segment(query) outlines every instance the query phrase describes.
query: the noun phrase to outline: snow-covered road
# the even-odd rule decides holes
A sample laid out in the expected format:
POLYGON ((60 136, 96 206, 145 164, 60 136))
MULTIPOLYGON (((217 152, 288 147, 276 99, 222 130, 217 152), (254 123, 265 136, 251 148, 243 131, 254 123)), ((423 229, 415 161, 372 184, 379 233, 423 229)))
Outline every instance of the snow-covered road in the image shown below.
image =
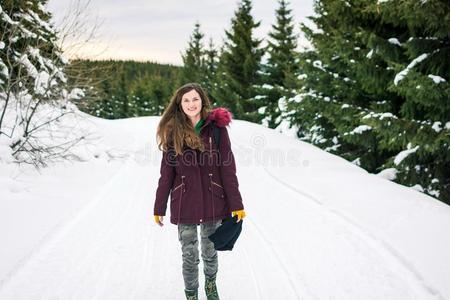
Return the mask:
MULTIPOLYGON (((449 260, 450 242, 442 236, 450 227, 450 208, 431 198, 372 175, 342 159, 258 125, 235 120, 229 129, 238 170, 238 176, 247 216, 244 220, 242 233, 233 251, 219 252, 218 290, 222 299, 396 299, 449 299, 450 293, 449 260), (295 166, 271 162, 260 163, 257 158, 287 154, 291 149, 302 165, 295 166), (423 230, 411 232, 415 227, 423 230)), ((134 155, 130 156, 108 181, 97 188, 83 207, 55 229, 45 242, 30 253, 27 259, 4 279, 0 287, 0 299, 184 299, 181 269, 181 253, 176 226, 169 223, 169 214, 164 220, 165 226, 160 227, 155 224, 152 216, 154 196, 159 175, 159 158, 152 139, 159 118, 149 117, 115 121, 133 141, 127 145, 134 155)), ((203 290, 202 261, 200 265, 200 299, 206 299, 203 290)))

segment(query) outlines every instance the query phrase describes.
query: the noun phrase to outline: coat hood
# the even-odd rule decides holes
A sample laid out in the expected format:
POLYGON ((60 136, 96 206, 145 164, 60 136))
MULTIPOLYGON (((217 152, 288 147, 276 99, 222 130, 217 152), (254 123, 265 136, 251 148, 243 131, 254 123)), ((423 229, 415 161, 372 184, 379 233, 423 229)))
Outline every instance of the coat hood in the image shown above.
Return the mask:
POLYGON ((223 107, 218 107, 213 109, 212 109, 207 118, 204 125, 205 125, 211 122, 211 121, 215 121, 215 124, 219 127, 224 127, 228 126, 231 122, 233 116, 232 114, 227 108, 223 107))

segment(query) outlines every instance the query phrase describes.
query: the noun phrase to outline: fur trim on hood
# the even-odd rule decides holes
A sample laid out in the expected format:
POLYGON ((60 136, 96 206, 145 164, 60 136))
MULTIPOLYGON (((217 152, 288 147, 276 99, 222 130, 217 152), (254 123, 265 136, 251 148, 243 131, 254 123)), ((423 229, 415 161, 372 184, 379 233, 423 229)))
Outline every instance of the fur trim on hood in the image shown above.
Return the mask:
POLYGON ((204 123, 208 123, 214 120, 217 126, 219 127, 223 127, 228 126, 231 122, 233 115, 227 108, 223 107, 218 107, 213 109, 210 113, 207 118, 207 122, 204 123))

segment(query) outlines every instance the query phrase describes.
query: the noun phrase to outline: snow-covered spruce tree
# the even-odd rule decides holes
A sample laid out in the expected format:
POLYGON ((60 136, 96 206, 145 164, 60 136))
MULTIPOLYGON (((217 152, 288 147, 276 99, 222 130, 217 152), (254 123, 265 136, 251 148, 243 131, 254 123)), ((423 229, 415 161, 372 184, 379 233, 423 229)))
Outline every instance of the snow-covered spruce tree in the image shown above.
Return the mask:
POLYGON ((153 75, 141 76, 134 80, 131 89, 131 98, 134 103, 135 112, 134 116, 150 116, 161 115, 164 110, 167 99, 166 95, 170 94, 172 86, 167 84, 167 79, 156 74, 153 75))
MULTIPOLYGON (((374 62, 365 58, 366 49, 359 33, 363 26, 368 29, 375 23, 376 15, 361 12, 366 4, 360 1, 358 5, 331 0, 315 2, 315 8, 316 16, 310 18, 315 24, 318 30, 314 31, 302 24, 302 30, 315 49, 302 53, 301 66, 304 73, 301 77, 303 82, 303 93, 295 99, 301 103, 290 102, 288 111, 295 111, 291 116, 292 122, 301 127, 299 134, 300 137, 326 150, 340 155, 373 173, 392 153, 387 153, 377 148, 377 136, 359 121, 360 117, 348 108, 349 105, 359 107, 378 107, 379 99, 385 99, 385 85, 389 79, 377 73, 377 67, 372 65, 374 62)), ((379 108, 384 111, 384 107, 379 108)))
MULTIPOLYGON (((392 26, 406 28, 406 34, 388 37, 389 46, 399 47, 401 55, 398 59, 384 59, 388 68, 394 69, 395 75, 389 82, 387 89, 402 99, 398 115, 389 117, 382 121, 378 116, 367 115, 367 125, 383 129, 389 121, 393 125, 385 130, 380 130, 381 144, 388 149, 398 152, 396 156, 391 158, 382 168, 392 167, 397 173, 397 181, 407 185, 414 185, 418 190, 423 191, 450 204, 450 86, 448 82, 450 75, 450 2, 443 0, 425 1, 411 0, 398 3, 392 2, 373 5, 369 8, 381 14, 383 22, 392 26)), ((374 49, 378 44, 378 36, 368 36, 368 43, 374 49)), ((375 54, 382 57, 386 56, 390 52, 388 47, 385 56, 381 47, 380 52, 375 54)))
POLYGON ((264 125, 270 128, 275 128, 281 123, 281 112, 279 102, 287 100, 295 95, 295 89, 299 87, 297 77, 299 69, 298 54, 296 51, 297 43, 297 35, 293 32, 294 26, 291 11, 288 7, 289 3, 284 0, 280 0, 278 9, 276 11, 276 23, 272 25, 272 29, 268 34, 270 38, 267 40, 266 53, 268 57, 266 62, 262 67, 262 79, 263 85, 258 88, 258 93, 264 102, 263 111, 265 117, 262 121, 264 125))
POLYGON ((69 148, 82 138, 66 139, 59 145, 53 141, 50 145, 44 142, 47 133, 51 136, 55 126, 63 116, 74 112, 75 106, 67 100, 77 98, 83 94, 81 90, 75 89, 68 93, 64 71, 64 66, 67 62, 61 57, 61 52, 56 43, 57 38, 56 33, 50 22, 51 15, 45 8, 46 1, 33 0, 31 1, 3 0, 0 6, 0 146, 7 147, 12 156, 8 161, 29 163, 38 167, 46 164, 51 160, 65 159, 70 155, 69 148), (44 115, 41 110, 47 111, 44 115))
POLYGON ((218 56, 218 52, 211 37, 209 41, 208 47, 205 51, 204 63, 205 65, 205 80, 204 87, 212 103, 216 103, 214 97, 211 92, 213 90, 215 82, 214 81, 216 77, 217 70, 218 56))
POLYGON ((449 120, 450 108, 448 79, 449 75, 450 49, 449 44, 450 24, 441 20, 449 19, 449 4, 445 1, 423 1, 415 0, 378 2, 373 0, 349 1, 326 0, 315 2, 316 16, 311 18, 319 30, 313 30, 303 25, 303 31, 315 48, 302 54, 303 90, 298 102, 289 103, 289 109, 296 109, 291 121, 300 127, 300 137, 356 163, 371 172, 382 171, 382 175, 450 203, 450 125, 449 120))
POLYGON ((184 83, 192 82, 196 82, 202 85, 205 85, 206 79, 206 72, 205 51, 203 43, 203 39, 204 35, 200 30, 200 23, 196 21, 194 30, 191 36, 189 41, 188 46, 182 54, 183 63, 183 67, 181 77, 181 81, 184 85, 184 83))
POLYGON ((251 14, 252 5, 250 0, 242 0, 239 4, 231 21, 231 28, 229 31, 225 30, 226 38, 220 52, 216 78, 212 92, 213 98, 217 100, 218 104, 229 107, 235 115, 235 118, 260 123, 264 115, 258 112, 258 108, 262 106, 261 100, 254 97, 258 94, 254 85, 260 85, 260 63, 263 51, 260 47, 261 40, 254 38, 253 34, 253 30, 259 26, 261 21, 255 22, 251 14))

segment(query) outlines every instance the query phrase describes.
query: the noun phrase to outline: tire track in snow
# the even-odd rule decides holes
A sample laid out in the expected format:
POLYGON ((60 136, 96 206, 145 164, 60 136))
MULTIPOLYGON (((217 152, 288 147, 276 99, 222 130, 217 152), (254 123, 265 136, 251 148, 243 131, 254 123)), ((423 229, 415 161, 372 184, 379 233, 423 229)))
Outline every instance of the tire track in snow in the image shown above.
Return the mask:
MULTIPOLYGON (((70 253, 64 254, 67 256, 52 258, 51 253, 60 246, 64 247, 63 240, 72 231, 77 229, 78 225, 92 212, 105 201, 108 194, 116 185, 120 184, 121 180, 126 177, 132 166, 128 161, 131 159, 131 154, 123 163, 123 165, 103 187, 92 200, 87 203, 82 209, 75 212, 73 217, 62 221, 49 233, 46 236, 39 245, 15 271, 0 286, 0 297, 6 293, 7 295, 25 293, 31 294, 35 292, 34 288, 22 289, 20 283, 27 282, 30 287, 34 287, 41 293, 45 291, 34 279, 26 280, 34 277, 33 271, 41 269, 38 267, 47 261, 51 264, 68 263, 72 258, 70 253)), ((59 291, 64 294, 64 289, 61 289, 67 281, 73 279, 73 268, 63 278, 59 278, 59 284, 53 282, 51 287, 56 289, 53 294, 57 297, 59 291)), ((103 244, 96 241, 91 244, 95 247, 93 251, 89 251, 90 255, 83 256, 84 261, 88 261, 91 256, 95 258, 94 251, 96 254, 103 244)), ((135 150, 137 145, 135 136, 133 138, 133 146, 131 152, 135 150)), ((110 228, 107 235, 112 235, 114 230, 110 228)), ((86 266, 86 264, 77 264, 78 267, 86 266)), ((126 210, 122 210, 121 212, 122 216, 126 210)), ((47 278, 35 278, 44 280, 47 278)), ((94 269, 98 272, 99 268, 94 269)), ((46 286, 47 290, 50 287, 46 286)))
MULTIPOLYGON (((252 225, 259 237, 264 241, 263 245, 268 251, 272 252, 283 272, 288 282, 290 287, 294 293, 297 299, 303 299, 299 296, 302 294, 298 289, 292 279, 292 277, 288 269, 280 257, 278 251, 272 242, 267 238, 263 232, 258 226, 258 225, 249 218, 246 222, 252 225)), ((303 289, 308 295, 308 299, 319 299, 318 296, 313 294, 310 289, 306 285, 304 279, 301 283, 303 289)))
MULTIPOLYGON (((148 223, 143 224, 139 225, 139 220, 140 220, 138 212, 140 212, 139 208, 140 206, 137 200, 136 207, 134 211, 137 213, 134 217, 135 222, 133 227, 141 231, 140 235, 144 244, 142 251, 143 257, 141 261, 139 262, 139 266, 136 270, 135 275, 136 275, 134 280, 135 284, 133 289, 130 293, 130 299, 138 299, 140 293, 148 284, 147 280, 151 278, 150 272, 152 269, 151 265, 153 261, 154 253, 154 249, 149 247, 150 244, 155 245, 157 244, 155 240, 155 233, 150 236, 146 235, 147 231, 146 230, 148 227, 151 220, 149 218, 148 223)), ((145 186, 144 182, 140 182, 139 187, 139 193, 135 194, 134 197, 136 199, 146 199, 145 197, 141 197, 145 186)), ((142 179, 139 181, 144 181, 145 177, 139 177, 142 179)), ((142 207, 144 209, 146 208, 142 207)))
POLYGON ((427 283, 420 273, 414 268, 413 264, 404 257, 387 242, 380 237, 376 236, 375 234, 341 211, 326 205, 323 201, 307 192, 291 185, 283 181, 273 174, 265 166, 261 166, 268 176, 278 183, 294 192, 303 196, 313 202, 314 204, 323 209, 332 216, 340 219, 348 225, 349 229, 353 232, 368 246, 378 252, 381 256, 398 265, 400 265, 404 272, 410 276, 409 280, 418 283, 409 285, 414 289, 418 286, 422 287, 422 291, 417 291, 422 294, 425 293, 436 299, 445 300, 438 290, 427 283))
MULTIPOLYGON (((325 210, 327 214, 344 222, 347 226, 350 232, 352 232, 364 243, 370 248, 375 250, 382 257, 396 266, 399 266, 402 273, 408 276, 407 282, 411 288, 411 290, 415 290, 417 294, 438 300, 445 300, 441 293, 434 287, 427 283, 419 271, 414 268, 413 264, 404 257, 393 247, 389 243, 360 224, 355 220, 340 210, 327 206, 324 202, 317 197, 282 180, 268 170, 266 166, 262 165, 261 166, 268 178, 269 178, 286 188, 297 194, 301 195, 310 201, 316 206, 325 210), (416 289, 420 286, 420 290, 416 289)), ((236 143, 237 137, 231 137, 232 145, 236 145, 239 151, 240 151, 249 147, 240 142, 240 141, 236 143)))
MULTIPOLYGON (((250 218, 246 221, 253 227, 254 231, 262 242, 262 244, 268 253, 272 253, 277 262, 282 274, 284 274, 285 279, 284 282, 288 282, 288 284, 293 293, 296 297, 296 299, 306 299, 301 297, 302 294, 306 294, 308 299, 319 299, 319 297, 313 293, 304 280, 302 279, 300 283, 299 282, 295 283, 292 278, 292 274, 290 274, 289 270, 286 265, 281 258, 279 253, 282 253, 277 249, 277 246, 270 241, 266 236, 258 225, 250 218), (301 292, 297 286, 298 285, 302 286, 301 292)), ((237 144, 239 147, 242 147, 237 144)))
MULTIPOLYGON (((130 196, 128 201, 126 201, 126 207, 120 206, 121 208, 120 213, 115 216, 113 224, 107 231, 103 233, 102 239, 96 243, 96 247, 94 251, 90 251, 90 256, 92 259, 86 261, 96 262, 95 258, 100 257, 101 252, 107 252, 105 254, 107 261, 106 263, 97 262, 97 266, 95 268, 98 280, 95 284, 99 287, 108 287, 109 278, 118 274, 124 274, 117 269, 117 265, 120 265, 121 256, 111 254, 111 249, 107 248, 112 244, 114 247, 114 240, 115 242, 114 234, 126 228, 125 226, 135 224, 128 222, 135 219, 129 217, 131 213, 135 212, 136 203, 137 201, 132 200, 132 196, 138 188, 140 181, 136 180, 133 184, 133 188, 129 190, 130 192, 130 196), (110 270, 115 270, 115 272, 111 272, 110 270)), ((101 299, 102 297, 103 290, 98 290, 93 296, 94 299, 101 299)), ((89 264, 80 264, 85 266, 89 264)), ((119 204, 114 206, 119 207, 119 204)), ((123 204, 123 201, 119 202, 123 204)))
POLYGON ((147 264, 148 258, 153 256, 153 248, 149 250, 149 239, 146 233, 149 223, 145 221, 146 209, 144 201, 147 198, 141 193, 145 187, 144 181, 147 178, 135 172, 140 169, 135 165, 131 163, 130 173, 123 174, 124 180, 120 185, 129 187, 125 196, 128 200, 124 201, 120 198, 110 205, 114 209, 114 220, 108 230, 103 232, 104 237, 101 242, 97 243, 99 250, 91 255, 94 260, 98 257, 102 257, 103 261, 98 262, 94 270, 96 275, 95 284, 96 288, 88 296, 97 299, 111 299, 112 294, 109 287, 114 286, 119 286, 115 292, 114 297, 126 294, 127 299, 135 299, 142 286, 146 286, 148 284, 147 280, 152 277, 141 276, 150 269, 147 264), (142 212, 144 212, 144 217, 140 217, 142 212))
MULTIPOLYGON (((152 277, 153 268, 155 253, 155 248, 158 244, 155 238, 156 234, 155 233, 156 230, 161 230, 161 228, 153 222, 151 207, 146 207, 146 205, 152 201, 148 201, 148 194, 147 190, 148 185, 146 181, 148 179, 142 174, 139 178, 140 173, 135 174, 138 182, 137 187, 130 196, 133 200, 134 205, 131 211, 135 213, 125 219, 124 225, 129 224, 130 230, 134 232, 134 235, 137 239, 137 244, 141 247, 136 254, 142 255, 134 258, 133 262, 136 267, 133 273, 133 279, 128 281, 133 283, 133 285, 127 296, 130 299, 139 299, 149 297, 151 297, 142 295, 149 286, 149 281, 152 277), (128 222, 132 220, 135 222, 128 222)), ((146 169, 142 169, 146 175, 148 170, 146 169)), ((138 166, 135 170, 142 170, 138 166)))
POLYGON ((251 273, 253 281, 253 283, 256 289, 258 297, 255 299, 262 299, 261 297, 262 293, 261 292, 261 288, 258 282, 254 269, 250 263, 250 257, 248 254, 247 250, 244 248, 243 247, 243 251, 246 258, 246 263, 251 273))
POLYGON ((67 218, 60 221, 42 237, 42 238, 31 250, 27 255, 20 259, 14 268, 6 274, 6 276, 0 280, 0 296, 2 290, 12 281, 23 268, 32 261, 50 245, 72 226, 80 217, 82 215, 86 214, 102 197, 106 190, 113 186, 113 185, 120 175, 127 167, 126 161, 122 162, 123 166, 120 167, 115 174, 109 181, 105 183, 105 187, 100 191, 99 191, 97 196, 82 207, 79 211, 75 211, 69 216, 67 218))

